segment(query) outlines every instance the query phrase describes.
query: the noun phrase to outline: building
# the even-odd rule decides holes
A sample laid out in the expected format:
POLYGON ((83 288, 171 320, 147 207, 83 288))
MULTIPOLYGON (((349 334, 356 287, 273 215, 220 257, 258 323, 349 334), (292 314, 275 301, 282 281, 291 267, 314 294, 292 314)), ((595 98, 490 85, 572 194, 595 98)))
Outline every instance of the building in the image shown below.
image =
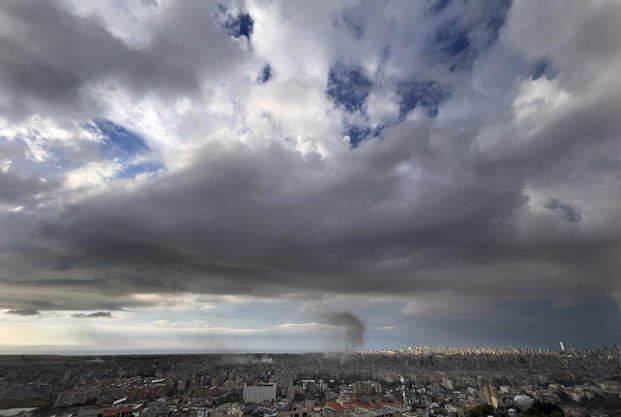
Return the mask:
POLYGON ((57 397, 54 407, 65 407, 75 405, 82 405, 86 403, 90 397, 90 393, 86 390, 82 389, 72 389, 74 390, 60 392, 57 397))
POLYGON ((208 417, 242 417, 243 413, 241 408, 239 404, 235 403, 226 403, 212 410, 208 413, 208 417))
POLYGON ((494 387, 489 384, 487 384, 482 387, 481 392, 481 396, 484 402, 488 404, 493 406, 494 408, 498 408, 498 401, 496 397, 496 393, 494 387))
POLYGON ((109 408, 103 410, 102 415, 104 417, 134 417, 134 407, 131 405, 124 406, 109 408))
POLYGON ((277 394, 279 397, 290 398, 292 399, 294 397, 293 392, 293 375, 286 373, 278 373, 273 379, 277 386, 277 394))
POLYGON ((288 388, 293 386, 293 377, 291 374, 285 373, 280 373, 275 376, 274 381, 277 385, 277 388, 282 389, 288 389, 288 388))
POLYGON ((454 386, 453 381, 445 376, 442 376, 442 383, 441 383, 444 388, 448 390, 453 390, 454 388, 454 386))
POLYGON ((243 398, 245 403, 255 403, 267 401, 274 401, 276 398, 276 390, 277 386, 276 383, 263 383, 253 386, 249 386, 245 384, 243 388, 243 398))
POLYGON ((276 417, 308 417, 312 414, 312 410, 305 407, 295 407, 295 406, 288 410, 283 410, 279 411, 276 413, 276 417))
POLYGON ((382 389, 380 384, 376 382, 372 381, 360 381, 352 384, 352 390, 357 394, 363 393, 368 394, 372 394, 381 393, 382 389))
POLYGON ((102 408, 80 408, 78 412, 77 417, 103 417, 103 413, 104 409, 102 408))
POLYGON ((16 408, 0 409, 0 417, 32 417, 37 407, 29 407, 25 408, 16 408))

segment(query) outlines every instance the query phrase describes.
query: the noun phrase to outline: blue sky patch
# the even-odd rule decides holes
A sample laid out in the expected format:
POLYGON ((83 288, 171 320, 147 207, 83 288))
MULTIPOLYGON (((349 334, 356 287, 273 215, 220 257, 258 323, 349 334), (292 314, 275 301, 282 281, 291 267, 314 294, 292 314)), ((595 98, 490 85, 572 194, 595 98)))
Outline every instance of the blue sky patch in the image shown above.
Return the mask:
POLYGON ((249 39, 252 33, 253 29, 254 22, 251 16, 247 13, 243 13, 238 16, 239 25, 238 23, 238 36, 245 36, 249 39))
POLYGON ((147 173, 156 172, 162 170, 164 167, 162 163, 158 161, 145 161, 126 165, 118 172, 117 177, 120 178, 132 178, 138 175, 143 173, 147 173))
MULTIPOLYGON (((466 21, 462 18, 449 19, 442 24, 428 37, 426 48, 427 53, 441 64, 447 65, 450 71, 470 71, 474 62, 482 52, 495 43, 502 27, 506 21, 506 17, 511 5, 511 0, 487 0, 478 8, 479 13, 466 21)), ((438 6, 443 4, 438 2, 438 6)))
POLYGON ((272 70, 270 65, 266 64, 263 68, 257 80, 258 83, 263 84, 270 80, 272 76, 272 70))
POLYGON ((552 69, 552 63, 549 59, 545 58, 541 58, 532 63, 531 70, 531 79, 536 80, 544 76, 549 80, 553 80, 556 76, 556 72, 552 69))
POLYGON ((566 221, 572 223, 577 223, 582 220, 582 216, 581 212, 577 209, 568 204, 561 201, 555 198, 551 198, 545 207, 556 212, 558 214, 566 221))
POLYGON ((447 7, 451 0, 427 0, 426 9, 431 13, 435 14, 439 13, 447 7))
POLYGON ((372 81, 365 75, 363 69, 359 67, 347 67, 342 64, 338 64, 330 70, 326 93, 331 100, 336 104, 343 107, 350 112, 354 112, 362 109, 373 85, 372 81))
POLYGON ((144 138, 139 134, 107 119, 101 118, 97 118, 90 123, 83 125, 85 129, 102 136, 102 141, 100 144, 100 148, 104 157, 118 163, 122 166, 115 176, 118 178, 132 178, 142 173, 155 172, 164 169, 163 163, 158 160, 152 158, 151 150, 144 138))
POLYGON ((242 12, 236 15, 231 14, 226 6, 222 5, 218 5, 216 9, 216 17, 223 29, 225 29, 229 35, 238 38, 244 35, 249 41, 253 31, 254 21, 249 13, 242 12))
POLYGON ((418 106, 423 106, 428 117, 436 117, 438 113, 438 105, 448 97, 449 92, 443 88, 435 81, 406 81, 398 84, 397 89, 397 94, 401 97, 400 110, 400 119, 403 120, 409 112, 418 106))
POLYGON ((359 126, 351 125, 346 128, 345 135, 349 136, 349 142, 352 148, 354 148, 361 142, 371 133, 371 128, 364 126, 359 126))
POLYGON ((142 136, 123 127, 107 119, 95 119, 94 123, 97 129, 105 139, 101 145, 103 151, 107 156, 125 158, 148 152, 150 149, 142 136))
POLYGON ((386 124, 382 124, 373 128, 369 126, 365 125, 347 125, 344 135, 349 136, 349 142, 352 148, 356 147, 364 140, 368 137, 371 136, 376 138, 380 136, 385 128, 391 125, 391 123, 386 124))
POLYGON ((429 39, 428 50, 439 62, 448 64, 451 71, 470 69, 476 57, 476 52, 472 49, 468 31, 460 26, 457 20, 451 20, 440 26, 429 39))

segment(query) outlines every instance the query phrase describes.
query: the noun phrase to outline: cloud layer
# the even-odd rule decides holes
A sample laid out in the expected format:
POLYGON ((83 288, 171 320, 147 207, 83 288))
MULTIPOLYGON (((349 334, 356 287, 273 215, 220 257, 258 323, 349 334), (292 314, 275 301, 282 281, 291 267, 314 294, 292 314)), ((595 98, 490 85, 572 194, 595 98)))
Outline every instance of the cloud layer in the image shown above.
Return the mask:
MULTIPOLYGON (((575 344, 612 343, 621 335, 619 316, 621 141, 618 28, 621 6, 615 1, 552 1, 548 2, 472 1, 268 3, 246 1, 229 4, 164 1, 156 3, 88 4, 66 0, 49 2, 9 1, 1 5, 0 110, 0 304, 12 316, 36 315, 40 312, 103 311, 67 314, 63 318, 113 317, 112 310, 170 308, 180 296, 206 297, 222 309, 230 296, 299 301, 301 310, 323 306, 327 312, 334 297, 351 301, 352 346, 361 344, 364 325, 375 313, 363 300, 375 300, 375 312, 387 321, 371 325, 434 328, 447 333, 446 343, 547 343, 546 334, 531 329, 511 338, 497 321, 486 323, 484 340, 472 336, 481 322, 494 315, 502 322, 522 325, 534 313, 539 324, 566 331, 561 312, 576 311, 574 327, 586 329, 603 304, 608 325, 578 334, 575 344), (392 314, 378 314, 388 304, 392 314)), ((347 326, 344 315, 337 322, 325 315, 321 325, 347 326)), ((365 338, 368 346, 385 343, 376 336, 365 338)))

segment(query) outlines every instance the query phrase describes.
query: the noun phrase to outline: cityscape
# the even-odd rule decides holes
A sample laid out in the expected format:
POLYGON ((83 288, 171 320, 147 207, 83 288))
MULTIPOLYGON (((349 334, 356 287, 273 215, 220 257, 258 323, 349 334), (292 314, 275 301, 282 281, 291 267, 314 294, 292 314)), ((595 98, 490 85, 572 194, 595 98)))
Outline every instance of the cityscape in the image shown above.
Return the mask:
POLYGON ((18 417, 60 416, 95 417, 243 417, 353 417, 508 416, 616 416, 621 414, 621 349, 614 347, 580 350, 561 348, 557 350, 528 349, 457 348, 412 347, 397 350, 286 354, 222 354, 99 356, 17 355, 0 357, 0 399, 0 415, 18 417))

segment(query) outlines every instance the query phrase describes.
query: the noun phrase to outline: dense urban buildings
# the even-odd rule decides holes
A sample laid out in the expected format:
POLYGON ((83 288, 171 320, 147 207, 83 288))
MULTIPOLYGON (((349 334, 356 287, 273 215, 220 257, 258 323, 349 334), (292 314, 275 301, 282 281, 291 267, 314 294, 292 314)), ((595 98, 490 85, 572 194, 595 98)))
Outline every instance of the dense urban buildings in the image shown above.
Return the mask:
POLYGON ((432 417, 454 417, 484 415, 504 417, 537 415, 541 408, 549 415, 613 417, 621 414, 621 350, 616 347, 582 350, 569 349, 554 351, 538 349, 438 348, 413 347, 395 350, 339 353, 204 355, 69 356, 0 356, 0 415, 15 417, 174 417, 432 417))

